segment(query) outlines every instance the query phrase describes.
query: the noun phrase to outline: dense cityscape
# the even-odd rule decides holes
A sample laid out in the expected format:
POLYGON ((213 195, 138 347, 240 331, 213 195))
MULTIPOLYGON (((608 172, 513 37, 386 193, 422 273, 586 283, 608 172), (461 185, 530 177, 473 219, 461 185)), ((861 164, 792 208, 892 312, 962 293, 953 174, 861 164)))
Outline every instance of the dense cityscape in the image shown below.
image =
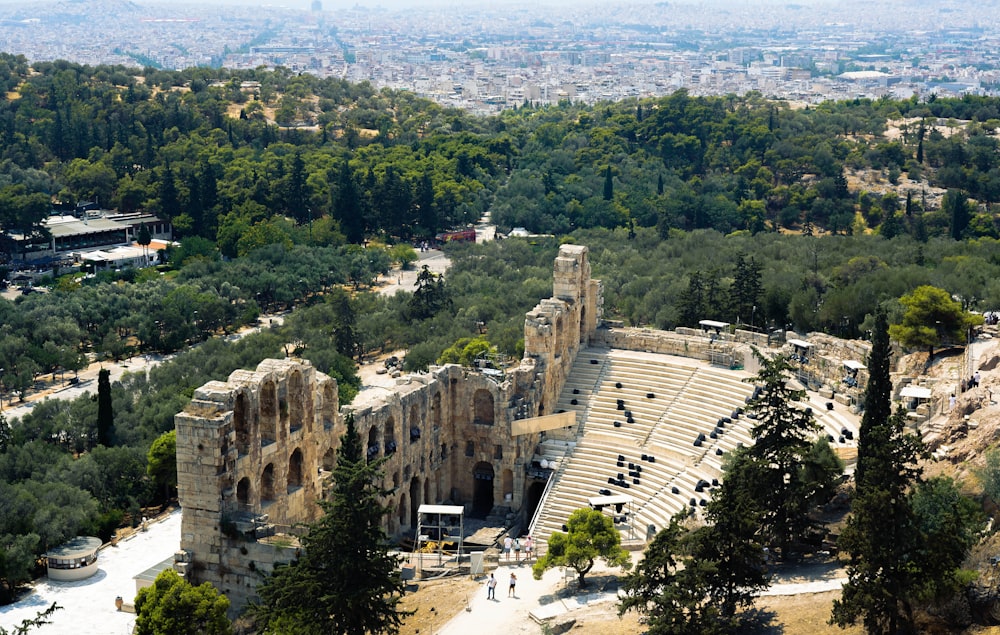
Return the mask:
POLYGON ((412 91, 442 104, 485 113, 529 103, 538 105, 566 100, 585 102, 665 95, 683 87, 694 95, 744 94, 755 90, 766 96, 812 103, 834 99, 925 96, 994 95, 998 85, 997 7, 989 3, 970 13, 955 1, 922 8, 905 3, 859 3, 776 4, 669 2, 572 7, 516 5, 392 9, 354 5, 348 8, 315 1, 310 8, 215 6, 91 0, 0 5, 0 49, 36 60, 62 59, 91 65, 112 64, 173 69, 210 65, 244 69, 283 66, 295 71, 412 91), (105 26, 99 30, 84 27, 93 21, 105 26))

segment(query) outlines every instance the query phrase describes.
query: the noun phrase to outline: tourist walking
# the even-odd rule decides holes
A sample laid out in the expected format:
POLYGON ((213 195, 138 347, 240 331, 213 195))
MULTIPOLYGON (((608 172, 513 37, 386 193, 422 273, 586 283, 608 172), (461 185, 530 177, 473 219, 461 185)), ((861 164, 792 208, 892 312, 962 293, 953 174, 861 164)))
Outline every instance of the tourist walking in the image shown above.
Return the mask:
POLYGON ((515 593, 515 589, 517 580, 516 575, 512 572, 510 576, 509 588, 508 597, 516 597, 515 593))
POLYGON ((491 599, 495 600, 495 589, 497 585, 497 581, 493 573, 491 573, 490 578, 487 583, 487 599, 491 599))

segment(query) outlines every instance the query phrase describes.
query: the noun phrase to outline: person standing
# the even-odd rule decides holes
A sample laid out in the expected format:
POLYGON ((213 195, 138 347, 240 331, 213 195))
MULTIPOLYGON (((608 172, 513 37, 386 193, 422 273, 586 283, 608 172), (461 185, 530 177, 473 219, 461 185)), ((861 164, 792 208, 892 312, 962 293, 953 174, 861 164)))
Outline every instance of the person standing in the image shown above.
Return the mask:
POLYGON ((513 542, 512 538, 508 535, 504 540, 503 547, 503 552, 505 557, 505 561, 509 562, 510 553, 512 548, 513 542))
POLYGON ((532 557, 533 547, 533 542, 532 538, 529 534, 525 540, 524 549, 525 547, 525 561, 530 562, 532 557))
POLYGON ((495 589, 497 585, 497 581, 493 573, 491 573, 490 578, 487 583, 487 599, 491 599, 495 600, 495 589))
POLYGON ((517 580, 516 575, 511 571, 509 586, 508 597, 516 597, 515 593, 515 589, 517 580))
POLYGON ((514 540, 514 548, 516 560, 516 564, 520 564, 520 559, 521 547, 522 547, 521 542, 519 537, 514 540))

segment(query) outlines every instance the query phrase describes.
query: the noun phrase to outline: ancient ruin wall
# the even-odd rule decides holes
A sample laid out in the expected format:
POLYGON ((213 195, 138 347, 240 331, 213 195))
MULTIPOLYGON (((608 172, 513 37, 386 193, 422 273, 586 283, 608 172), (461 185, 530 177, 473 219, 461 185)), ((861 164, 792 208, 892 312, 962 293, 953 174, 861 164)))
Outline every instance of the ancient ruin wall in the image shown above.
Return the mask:
POLYGON ((589 344, 601 316, 601 284, 591 279, 586 247, 563 245, 554 266, 554 295, 526 315, 525 354, 518 367, 501 372, 448 365, 399 378, 393 388, 367 388, 363 399, 337 410, 337 383, 302 360, 265 360, 254 370, 234 371, 226 382, 211 381, 197 390, 191 404, 176 416, 179 496, 183 510, 181 556, 175 567, 195 582, 210 581, 229 597, 235 611, 253 597, 264 573, 295 555, 295 542, 275 537, 317 517, 324 484, 334 464, 345 412, 353 411, 357 429, 371 459, 385 457, 385 484, 393 489, 386 529, 393 536, 412 531, 420 503, 465 505, 468 510, 516 515, 523 509, 527 469, 538 435, 511 435, 512 421, 548 413, 545 404, 554 404, 581 345, 589 344))
POLYGON ((336 381, 316 371, 308 362, 293 360, 264 360, 255 371, 235 370, 225 382, 212 381, 199 388, 187 408, 174 417, 177 431, 178 493, 183 512, 181 548, 186 554, 175 567, 195 582, 210 580, 238 606, 253 593, 260 580, 259 572, 293 556, 285 550, 255 545, 257 539, 318 517, 317 501, 321 495, 321 467, 333 454, 342 430, 338 414, 336 381), (248 557, 250 544, 254 544, 255 557, 248 557))

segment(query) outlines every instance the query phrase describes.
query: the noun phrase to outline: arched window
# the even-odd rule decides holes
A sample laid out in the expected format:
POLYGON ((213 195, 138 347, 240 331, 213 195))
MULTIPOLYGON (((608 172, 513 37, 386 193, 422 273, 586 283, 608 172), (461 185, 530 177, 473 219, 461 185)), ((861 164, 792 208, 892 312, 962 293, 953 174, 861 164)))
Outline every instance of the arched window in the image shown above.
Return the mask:
POLYGON ((292 453, 289 459, 288 468, 288 481, 287 490, 289 493, 302 486, 302 463, 303 461, 301 449, 296 448, 292 453))
POLYGON ((430 417, 433 429, 436 430, 440 429, 442 416, 441 407, 441 395, 439 391, 433 395, 430 417))
POLYGON ((494 425, 494 400, 492 395, 488 390, 480 389, 474 393, 474 412, 473 423, 481 425, 494 425))
POLYGON ((372 426, 369 431, 368 436, 368 440, 366 448, 367 459, 371 460, 378 457, 380 452, 380 445, 378 437, 378 430, 376 426, 372 426))
POLYGON ((290 375, 288 380, 287 397, 289 416, 289 432, 296 432, 306 425, 308 433, 309 429, 307 418, 306 398, 302 373, 298 371, 294 371, 290 375))
POLYGON ((277 417, 278 403, 276 386, 272 380, 266 380, 261 387, 260 420, 260 433, 262 446, 276 442, 277 417))
POLYGON ((249 410, 245 393, 241 392, 236 396, 233 413, 234 426, 236 435, 236 444, 240 457, 249 453, 250 439, 249 410))
POLYGON ((414 403, 410 408, 410 413, 408 419, 410 443, 415 443, 420 439, 422 426, 419 414, 419 407, 414 403))
POLYGON ((386 421, 383 438, 384 446, 384 452, 387 456, 392 454, 397 450, 395 430, 395 423, 394 419, 391 415, 386 421))
POLYGON ((336 462, 336 454, 333 448, 329 448, 323 456, 322 463, 322 469, 328 472, 332 472, 335 466, 336 462))
POLYGON ((238 482, 236 491, 237 495, 237 501, 240 507, 244 509, 249 506, 251 493, 250 488, 250 482, 249 478, 245 477, 238 482))
POLYGON ((323 387, 323 400, 322 419, 324 428, 328 430, 332 428, 336 417, 337 399, 334 389, 334 383, 327 381, 323 387))
POLYGON ((273 501, 275 497, 274 490, 274 465, 269 463, 263 470, 261 480, 261 498, 262 502, 268 502, 273 501))

